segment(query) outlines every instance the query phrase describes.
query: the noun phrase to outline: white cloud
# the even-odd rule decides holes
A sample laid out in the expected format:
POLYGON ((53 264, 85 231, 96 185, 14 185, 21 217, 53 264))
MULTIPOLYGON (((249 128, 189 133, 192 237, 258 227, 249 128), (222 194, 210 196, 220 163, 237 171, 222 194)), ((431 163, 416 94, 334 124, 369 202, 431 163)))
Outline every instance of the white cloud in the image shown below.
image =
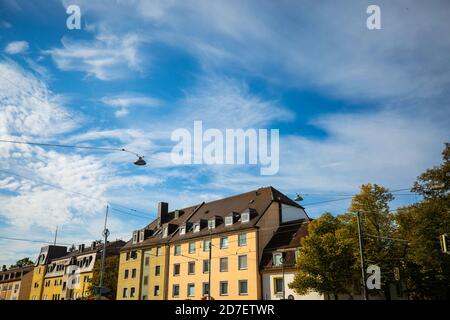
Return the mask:
POLYGON ((119 108, 115 112, 116 117, 122 117, 128 115, 129 111, 129 108, 134 107, 157 107, 162 105, 162 102, 158 99, 152 97, 146 96, 139 94, 129 93, 124 94, 104 97, 101 100, 104 104, 112 107, 119 108))
POLYGON ((78 41, 65 38, 61 40, 62 44, 62 48, 54 48, 47 51, 61 70, 70 71, 80 71, 97 78, 101 80, 111 80, 125 77, 132 72, 138 72, 142 71, 144 62, 139 54, 138 49, 144 41, 143 38, 135 34, 128 34, 119 36, 106 34, 99 34, 93 41, 78 41))
POLYGON ((4 51, 7 53, 12 55, 17 54, 23 53, 27 51, 29 47, 29 45, 27 41, 13 41, 15 42, 11 42, 5 47, 4 51))

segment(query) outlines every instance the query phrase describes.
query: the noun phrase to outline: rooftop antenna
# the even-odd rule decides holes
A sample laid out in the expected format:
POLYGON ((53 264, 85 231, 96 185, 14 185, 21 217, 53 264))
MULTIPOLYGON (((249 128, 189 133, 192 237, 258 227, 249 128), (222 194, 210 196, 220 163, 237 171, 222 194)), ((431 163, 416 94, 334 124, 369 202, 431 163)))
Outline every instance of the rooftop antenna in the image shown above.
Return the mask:
POLYGON ((55 234, 54 241, 54 246, 56 246, 57 236, 58 230, 58 226, 56 226, 55 234))

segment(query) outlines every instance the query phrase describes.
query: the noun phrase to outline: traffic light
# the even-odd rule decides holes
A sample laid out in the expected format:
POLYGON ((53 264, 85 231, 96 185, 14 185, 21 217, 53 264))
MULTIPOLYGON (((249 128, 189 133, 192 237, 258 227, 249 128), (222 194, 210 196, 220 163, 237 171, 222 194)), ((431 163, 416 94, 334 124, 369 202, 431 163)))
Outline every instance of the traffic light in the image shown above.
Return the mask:
POLYGON ((449 246, 450 245, 449 236, 446 234, 442 234, 440 237, 441 249, 443 253, 445 253, 450 254, 449 249, 450 249, 449 246))

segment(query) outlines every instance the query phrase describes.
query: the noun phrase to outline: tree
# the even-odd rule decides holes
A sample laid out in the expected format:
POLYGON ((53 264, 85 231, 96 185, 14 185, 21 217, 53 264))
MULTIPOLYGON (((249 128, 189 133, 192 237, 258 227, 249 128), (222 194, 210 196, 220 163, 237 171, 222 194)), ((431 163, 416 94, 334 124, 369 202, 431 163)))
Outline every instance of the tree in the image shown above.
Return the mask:
POLYGON ((450 201, 449 196, 450 180, 450 144, 446 143, 443 153, 443 163, 439 166, 427 170, 417 178, 412 190, 421 194, 425 198, 422 202, 399 209, 396 217, 398 226, 399 237, 409 240, 406 250, 406 263, 408 286, 412 297, 418 299, 450 299, 450 255, 441 253, 439 236, 445 233, 450 233, 450 201))
MULTIPOLYGON (((361 186, 360 193, 354 196, 349 210, 353 217, 349 223, 353 225, 352 230, 356 230, 356 222, 355 213, 360 213, 364 243, 364 256, 366 265, 377 265, 382 271, 381 290, 378 294, 383 294, 386 299, 390 300, 390 285, 395 282, 394 269, 401 267, 400 259, 404 254, 401 250, 401 245, 395 240, 396 228, 394 214, 390 212, 389 206, 389 202, 394 199, 393 195, 385 188, 376 184, 369 183, 361 186)), ((354 237, 358 236, 355 233, 354 237)))
POLYGON ((311 291, 315 291, 326 296, 333 295, 336 300, 339 294, 350 294, 350 289, 355 273, 355 264, 356 260, 354 254, 354 241, 348 236, 348 232, 343 223, 338 217, 334 217, 329 213, 324 213, 321 217, 311 222, 308 228, 308 236, 302 239, 300 249, 300 253, 297 262, 298 271, 295 275, 293 282, 288 286, 299 294, 306 294, 311 291))
MULTIPOLYGON (((116 298, 119 264, 119 255, 116 255, 105 258, 105 270, 103 280, 103 287, 106 287, 111 291, 102 295, 105 297, 108 299, 113 300, 116 298)), ((89 287, 90 295, 90 299, 95 297, 94 287, 99 285, 100 280, 101 260, 98 258, 94 266, 92 280, 91 278, 89 287)))
POLYGON ((27 266, 34 265, 34 263, 30 258, 26 257, 24 258, 19 260, 14 264, 9 267, 12 268, 16 268, 23 267, 27 266))
POLYGON ((421 194, 425 200, 443 200, 449 201, 450 193, 449 194, 450 184, 450 143, 446 143, 443 152, 442 151, 443 162, 440 166, 429 169, 419 176, 413 186, 412 191, 421 194))

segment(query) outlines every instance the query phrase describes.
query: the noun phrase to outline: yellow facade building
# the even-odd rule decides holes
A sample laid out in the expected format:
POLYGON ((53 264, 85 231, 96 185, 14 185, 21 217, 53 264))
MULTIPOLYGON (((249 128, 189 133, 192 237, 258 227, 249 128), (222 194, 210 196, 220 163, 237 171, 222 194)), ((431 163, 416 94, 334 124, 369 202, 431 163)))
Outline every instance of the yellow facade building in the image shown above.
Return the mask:
MULTIPOLYGON (((94 266, 100 255, 103 249, 103 245, 94 241, 89 248, 84 245, 79 245, 77 250, 73 247, 69 249, 65 247, 57 246, 49 246, 42 248, 34 269, 32 288, 30 292, 30 300, 70 300, 87 299, 90 295, 90 282, 92 278, 94 266)), ((108 256, 118 254, 120 249, 126 243, 121 241, 108 242, 106 250, 108 256)))
POLYGON ((260 272, 264 249, 272 238, 274 233, 281 225, 309 219, 301 206, 272 187, 267 187, 242 194, 173 211, 168 211, 168 203, 159 203, 157 219, 144 228, 133 232, 132 239, 121 249, 117 299, 181 299, 263 299, 262 277, 260 272))

